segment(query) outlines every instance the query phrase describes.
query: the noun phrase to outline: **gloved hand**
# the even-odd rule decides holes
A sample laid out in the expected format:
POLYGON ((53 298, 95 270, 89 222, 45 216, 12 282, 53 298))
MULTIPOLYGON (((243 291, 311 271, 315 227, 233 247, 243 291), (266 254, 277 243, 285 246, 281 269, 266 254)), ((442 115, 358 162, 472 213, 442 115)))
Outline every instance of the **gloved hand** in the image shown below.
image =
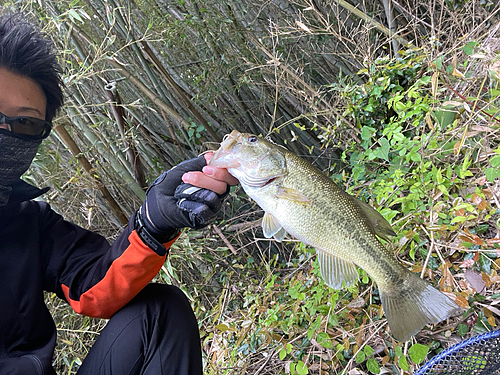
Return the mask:
POLYGON ((162 244, 176 237, 180 228, 188 227, 198 229, 208 225, 215 217, 222 205, 224 198, 228 195, 230 187, 228 186, 225 193, 220 195, 210 190, 197 187, 183 182, 182 177, 184 173, 192 171, 201 171, 207 164, 203 155, 183 162, 160 175, 147 190, 147 196, 138 213, 148 232, 162 244))

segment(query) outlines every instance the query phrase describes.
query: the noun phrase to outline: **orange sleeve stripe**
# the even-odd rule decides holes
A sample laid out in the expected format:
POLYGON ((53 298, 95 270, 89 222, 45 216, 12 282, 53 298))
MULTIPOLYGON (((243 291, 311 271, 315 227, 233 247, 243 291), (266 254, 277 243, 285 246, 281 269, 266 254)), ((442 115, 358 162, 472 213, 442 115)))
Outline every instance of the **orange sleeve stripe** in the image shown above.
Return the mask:
MULTIPOLYGON (((162 256, 158 255, 146 245, 142 241, 135 230, 129 236, 130 244, 120 257, 114 260, 103 279, 80 296, 79 300, 72 300, 69 296, 69 287, 63 284, 62 288, 67 300, 76 312, 90 317, 109 318, 117 311, 130 301, 134 297, 145 287, 160 270, 166 258, 166 255, 162 256)), ((171 246, 175 239, 164 244, 167 249, 171 246)))

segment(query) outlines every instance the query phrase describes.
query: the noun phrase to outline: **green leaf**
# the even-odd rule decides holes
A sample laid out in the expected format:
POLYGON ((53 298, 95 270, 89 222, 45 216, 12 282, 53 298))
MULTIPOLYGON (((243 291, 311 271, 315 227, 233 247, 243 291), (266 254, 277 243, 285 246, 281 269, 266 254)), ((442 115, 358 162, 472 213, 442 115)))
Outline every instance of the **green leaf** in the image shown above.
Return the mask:
POLYGON ((479 260, 479 264, 481 268, 481 270, 487 274, 490 274, 491 272, 491 259, 490 259, 482 254, 480 254, 479 260))
POLYGON ((285 358, 286 354, 286 349, 284 348, 282 348, 279 353, 279 357, 281 361, 282 360, 285 358))
POLYGON ((367 370, 374 374, 379 374, 380 372, 380 367, 377 361, 373 358, 369 358, 366 363, 367 370))
POLYGON ((68 13, 71 19, 73 19, 73 18, 78 20, 79 21, 83 23, 83 19, 80 16, 75 10, 71 9, 68 13))
POLYGON ((395 349, 395 352, 398 357, 404 356, 403 355, 403 354, 401 346, 397 346, 395 349))
POLYGON ((443 107, 438 109, 431 112, 431 114, 439 125, 443 129, 450 125, 452 123, 459 112, 452 107, 453 106, 449 106, 447 107, 443 107))
POLYGON ((364 352, 368 358, 370 356, 374 353, 374 349, 371 346, 367 345, 364 348, 364 352))
POLYGON ((222 323, 217 325, 216 324, 215 328, 222 332, 224 332, 228 330, 230 328, 225 324, 222 323))
POLYGON ((361 131, 361 138, 366 141, 370 139, 373 132, 375 132, 375 129, 370 127, 364 126, 361 131))
POLYGON ((493 183, 497 177, 498 173, 496 169, 494 168, 487 168, 484 173, 485 173, 485 175, 488 180, 488 181, 493 183))
POLYGON ((495 155, 495 156, 491 158, 490 162, 492 167, 496 168, 499 167, 500 167, 500 155, 495 155))
POLYGON ((467 334, 468 330, 468 326, 464 324, 459 324, 457 328, 458 328, 458 334, 461 336, 463 336, 467 334))
POLYGON ((465 45, 462 48, 462 49, 466 55, 470 56, 471 55, 474 53, 475 45, 476 47, 477 43, 478 42, 472 41, 470 42, 469 42, 465 45))
POLYGON ((300 375, 307 375, 308 373, 308 369, 304 362, 302 361, 298 361, 297 366, 296 364, 295 371, 300 375))
POLYGON ((442 69, 443 61, 443 57, 438 57, 435 61, 435 62, 437 69, 441 70, 442 69))
POLYGON ((324 332, 321 332, 317 334, 316 341, 323 347, 332 349, 333 347, 333 345, 329 336, 328 333, 324 332))
POLYGON ((407 360, 405 356, 401 356, 399 359, 398 363, 399 367, 405 371, 409 371, 409 366, 407 362, 407 360))
POLYGON ((418 343, 416 343, 410 347, 408 351, 408 353, 412 361, 416 364, 420 364, 425 358, 429 350, 430 349, 426 346, 418 343))
POLYGON ((356 356, 355 360, 357 364, 361 363, 365 361, 366 357, 365 353, 363 351, 359 351, 356 356))
POLYGON ((389 142, 386 138, 381 138, 380 141, 381 146, 373 151, 373 155, 379 158, 384 160, 389 161, 389 159, 388 155, 390 147, 389 142))

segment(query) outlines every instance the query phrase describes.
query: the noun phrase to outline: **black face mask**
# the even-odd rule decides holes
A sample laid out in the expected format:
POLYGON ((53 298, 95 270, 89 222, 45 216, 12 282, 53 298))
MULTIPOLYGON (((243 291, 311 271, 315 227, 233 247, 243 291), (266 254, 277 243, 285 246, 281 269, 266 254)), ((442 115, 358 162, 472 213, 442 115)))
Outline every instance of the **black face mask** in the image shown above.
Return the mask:
POLYGON ((27 170, 36 155, 41 139, 35 140, 28 140, 15 137, 2 133, 0 133, 0 206, 4 205, 8 202, 8 198, 11 190, 9 185, 18 180, 27 170))

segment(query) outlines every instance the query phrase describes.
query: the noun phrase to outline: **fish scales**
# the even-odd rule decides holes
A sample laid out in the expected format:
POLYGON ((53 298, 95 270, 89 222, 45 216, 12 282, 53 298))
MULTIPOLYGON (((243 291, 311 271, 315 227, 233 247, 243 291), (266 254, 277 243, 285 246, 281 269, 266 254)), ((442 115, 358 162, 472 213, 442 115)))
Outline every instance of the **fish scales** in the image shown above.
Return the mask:
POLYGON ((282 186, 291 188, 301 192, 310 199, 310 203, 298 202, 285 199, 275 200, 277 185, 270 185, 266 188, 276 190, 267 194, 261 191, 258 197, 254 197, 261 208, 268 212, 274 212, 276 217, 283 218, 279 221, 288 233, 293 233, 296 238, 309 245, 327 251, 344 259, 355 263, 370 274, 381 274, 387 276, 387 280, 378 280, 387 284, 401 282, 401 278, 392 271, 401 267, 394 259, 390 253, 371 232, 359 208, 353 205, 345 193, 334 184, 331 180, 310 164, 290 152, 284 150, 287 168, 289 172, 283 179, 282 186), (356 257, 360 253, 366 253, 366 257, 362 258, 356 257), (307 210, 301 210, 304 205, 308 205, 307 210), (293 215, 294 212, 300 212, 300 215, 293 215))
POLYGON ((450 299, 401 265, 376 236, 387 239, 394 234, 390 224, 375 210, 367 204, 345 193, 324 174, 308 162, 284 148, 257 136, 234 131, 226 136, 211 161, 212 165, 225 168, 239 180, 246 193, 265 211, 262 225, 265 237, 283 240, 287 232, 299 240, 316 248, 322 276, 330 287, 337 288, 354 283, 359 278, 355 265, 365 270, 377 283, 385 313, 393 336, 400 341, 406 341, 426 324, 438 322, 461 312, 460 308, 450 299))

